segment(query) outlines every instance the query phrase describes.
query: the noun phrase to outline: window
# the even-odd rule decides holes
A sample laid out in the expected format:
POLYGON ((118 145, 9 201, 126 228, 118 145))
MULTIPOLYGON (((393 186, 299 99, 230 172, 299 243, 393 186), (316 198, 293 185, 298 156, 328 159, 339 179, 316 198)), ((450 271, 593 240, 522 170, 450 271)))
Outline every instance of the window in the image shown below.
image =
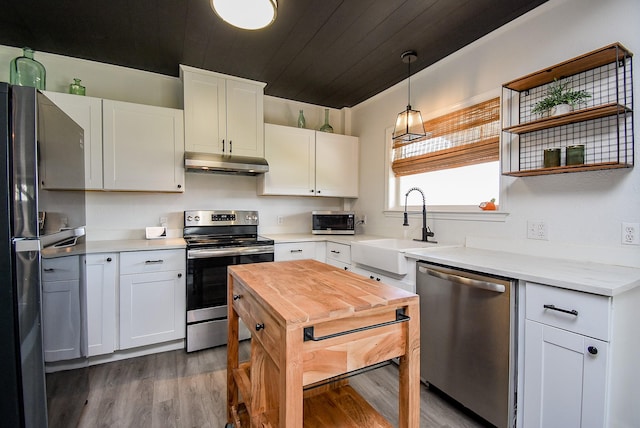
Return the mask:
MULTIPOLYGON (((425 122, 427 138, 412 142, 392 142, 390 131, 387 136, 389 173, 387 209, 404 209, 405 195, 410 188, 419 187, 424 191, 427 204, 431 207, 438 206, 442 209, 464 210, 463 206, 472 206, 475 210, 480 202, 499 197, 499 181, 500 177, 499 152, 500 109, 499 98, 495 98, 425 122)), ((419 192, 412 192, 407 202, 409 206, 422 206, 422 200, 419 192)))

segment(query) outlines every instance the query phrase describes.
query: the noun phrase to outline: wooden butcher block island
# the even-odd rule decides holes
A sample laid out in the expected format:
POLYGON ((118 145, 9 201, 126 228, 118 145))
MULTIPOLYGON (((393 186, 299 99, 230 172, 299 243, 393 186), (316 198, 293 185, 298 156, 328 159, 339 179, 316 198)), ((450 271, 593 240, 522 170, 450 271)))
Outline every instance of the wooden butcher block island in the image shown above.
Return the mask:
POLYGON ((229 333, 228 350, 228 422, 236 427, 387 427, 391 424, 373 409, 349 384, 344 374, 399 357, 399 398, 398 407, 399 427, 419 428, 420 379, 419 374, 419 303, 417 295, 314 260, 293 261, 235 265, 228 268, 229 333), (238 320, 240 316, 252 332, 250 361, 240 364, 238 357, 238 320))

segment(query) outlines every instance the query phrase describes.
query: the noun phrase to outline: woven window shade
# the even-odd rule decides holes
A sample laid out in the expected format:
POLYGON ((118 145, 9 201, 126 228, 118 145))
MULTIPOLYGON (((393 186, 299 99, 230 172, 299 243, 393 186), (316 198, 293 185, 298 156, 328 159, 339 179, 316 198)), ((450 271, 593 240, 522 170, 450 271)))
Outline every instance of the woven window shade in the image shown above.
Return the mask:
POLYGON ((427 137, 414 142, 396 141, 393 146, 392 168, 396 176, 402 176, 458 167, 499 160, 500 104, 499 98, 495 98, 424 122, 427 137))

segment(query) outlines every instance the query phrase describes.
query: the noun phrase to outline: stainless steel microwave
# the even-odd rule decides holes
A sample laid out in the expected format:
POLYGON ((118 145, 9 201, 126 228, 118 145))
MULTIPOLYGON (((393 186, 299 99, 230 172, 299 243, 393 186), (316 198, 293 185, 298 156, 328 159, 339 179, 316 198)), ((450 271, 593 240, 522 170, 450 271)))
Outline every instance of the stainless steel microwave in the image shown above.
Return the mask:
POLYGON ((351 235, 355 234, 355 212, 339 211, 312 211, 312 234, 328 234, 351 235))

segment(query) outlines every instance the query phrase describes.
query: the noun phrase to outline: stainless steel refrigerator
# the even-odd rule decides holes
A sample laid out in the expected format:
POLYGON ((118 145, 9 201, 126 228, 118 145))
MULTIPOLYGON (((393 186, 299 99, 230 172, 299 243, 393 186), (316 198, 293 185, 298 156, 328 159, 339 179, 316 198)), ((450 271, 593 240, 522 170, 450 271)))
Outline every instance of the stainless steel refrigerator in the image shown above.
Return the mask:
POLYGON ((85 222, 84 161, 83 130, 41 93, 33 88, 12 86, 5 83, 0 83, 0 227, 0 361, 1 425, 9 427, 48 427, 46 385, 43 354, 41 296, 41 249, 76 236, 84 230, 85 222), (71 179, 65 185, 64 197, 42 182, 40 171, 45 163, 48 169, 71 179), (64 224, 44 221, 47 217, 64 220, 64 224), (55 154, 50 158, 42 158, 45 153, 55 154))

